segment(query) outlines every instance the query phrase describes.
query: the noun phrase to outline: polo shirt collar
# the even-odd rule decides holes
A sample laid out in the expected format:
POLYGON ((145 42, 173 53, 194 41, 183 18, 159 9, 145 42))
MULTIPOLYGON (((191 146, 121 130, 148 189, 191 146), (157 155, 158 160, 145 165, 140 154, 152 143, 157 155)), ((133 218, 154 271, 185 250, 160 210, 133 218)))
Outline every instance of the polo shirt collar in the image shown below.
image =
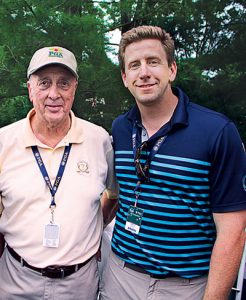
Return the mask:
POLYGON ((172 117, 170 121, 172 125, 172 126, 178 124, 185 126, 189 125, 188 124, 188 114, 187 107, 189 103, 190 102, 188 97, 180 88, 176 87, 174 88, 172 88, 173 93, 178 97, 178 103, 176 107, 172 117))
MULTIPOLYGON (((180 127, 187 126, 188 124, 188 116, 187 107, 189 103, 189 99, 187 95, 179 88, 175 87, 176 88, 172 88, 173 93, 178 97, 178 103, 170 120, 167 124, 163 125, 160 129, 154 136, 156 136, 156 134, 161 135, 165 132, 165 134, 175 127, 182 126, 180 127), (167 129, 168 126, 168 131, 167 129)), ((135 122, 138 126, 142 127, 140 112, 137 105, 135 105, 129 112, 127 117, 131 122, 135 122)))
MULTIPOLYGON (((55 148, 63 147, 69 144, 70 143, 82 143, 84 140, 84 135, 82 126, 80 124, 72 111, 70 111, 71 122, 71 126, 66 136, 57 144, 55 148)), ((31 109, 28 114, 25 120, 24 127, 24 143, 25 147, 38 146, 42 147, 43 148, 50 148, 50 147, 42 143, 37 139, 32 130, 30 121, 31 117, 35 114, 35 110, 31 109)))

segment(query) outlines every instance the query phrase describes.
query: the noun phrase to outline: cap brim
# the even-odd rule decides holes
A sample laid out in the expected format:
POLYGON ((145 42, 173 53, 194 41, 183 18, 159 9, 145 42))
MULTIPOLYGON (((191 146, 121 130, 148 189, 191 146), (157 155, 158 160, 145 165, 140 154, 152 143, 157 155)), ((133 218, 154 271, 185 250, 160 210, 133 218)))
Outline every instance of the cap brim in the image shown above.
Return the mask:
POLYGON ((31 75, 44 68, 51 65, 59 65, 64 67, 73 74, 76 78, 77 80, 79 77, 77 73, 76 73, 69 67, 65 64, 58 62, 52 62, 48 63, 44 65, 41 66, 29 71, 27 75, 28 80, 29 79, 31 75))

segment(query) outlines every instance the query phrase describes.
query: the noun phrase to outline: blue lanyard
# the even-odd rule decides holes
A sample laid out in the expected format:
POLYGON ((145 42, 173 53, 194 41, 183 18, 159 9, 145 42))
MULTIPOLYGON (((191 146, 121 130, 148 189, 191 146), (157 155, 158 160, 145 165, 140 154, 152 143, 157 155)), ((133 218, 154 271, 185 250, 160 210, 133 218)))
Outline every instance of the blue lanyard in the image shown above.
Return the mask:
MULTIPOLYGON (((156 155, 167 136, 167 135, 160 137, 155 143, 150 152, 144 164, 143 170, 144 169, 148 169, 149 171, 151 161, 152 161, 155 155, 156 155)), ((142 147, 140 146, 147 142, 146 141, 137 146, 137 138, 138 128, 136 122, 133 127, 132 134, 132 144, 134 156, 134 162, 136 159, 136 155, 138 147, 142 147)), ((134 190, 135 196, 135 202, 134 206, 136 207, 137 205, 138 199, 141 192, 140 186, 141 184, 141 177, 140 179, 138 175, 138 181, 136 186, 134 190)))
POLYGON ((52 187, 52 185, 48 174, 46 169, 39 151, 37 146, 32 146, 32 150, 35 158, 40 170, 43 177, 50 191, 52 197, 51 201, 50 208, 56 206, 55 199, 55 195, 57 191, 59 185, 64 172, 65 168, 68 158, 71 148, 72 144, 69 144, 69 145, 65 147, 63 155, 54 184, 52 187))
MULTIPOLYGON (((150 164, 150 163, 153 159, 155 155, 156 155, 160 148, 167 136, 166 135, 161 137, 156 141, 156 142, 152 148, 147 159, 146 158, 146 163, 150 164)), ((134 155, 134 159, 136 159, 136 152, 138 147, 137 146, 137 135, 138 129, 136 124, 134 124, 132 134, 132 143, 134 155)), ((141 142, 140 147, 142 144, 141 142)))

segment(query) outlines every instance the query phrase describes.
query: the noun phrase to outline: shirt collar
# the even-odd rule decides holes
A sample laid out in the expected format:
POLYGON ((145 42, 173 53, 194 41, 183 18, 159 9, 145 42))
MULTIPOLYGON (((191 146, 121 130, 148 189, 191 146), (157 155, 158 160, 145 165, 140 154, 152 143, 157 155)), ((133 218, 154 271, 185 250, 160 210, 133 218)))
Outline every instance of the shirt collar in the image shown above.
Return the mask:
MULTIPOLYGON (((71 126, 66 136, 57 144, 55 148, 63 147, 69 144, 70 143, 82 143, 84 140, 84 135, 82 126, 79 124, 78 119, 77 119, 72 111, 70 111, 71 122, 71 126)), ((30 121, 34 114, 35 114, 35 110, 33 108, 28 114, 25 120, 24 129, 24 143, 25 147, 38 146, 42 147, 43 148, 50 148, 50 147, 42 143, 37 139, 32 130, 30 121)))

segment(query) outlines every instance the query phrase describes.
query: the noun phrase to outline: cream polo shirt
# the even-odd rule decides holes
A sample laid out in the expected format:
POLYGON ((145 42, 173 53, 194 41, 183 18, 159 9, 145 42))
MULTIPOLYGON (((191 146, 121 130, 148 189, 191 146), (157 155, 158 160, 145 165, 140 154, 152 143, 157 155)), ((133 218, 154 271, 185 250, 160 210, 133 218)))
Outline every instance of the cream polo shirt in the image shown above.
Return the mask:
POLYGON ((51 265, 70 265, 80 263, 86 260, 96 253, 99 247, 103 226, 102 214, 100 202, 100 196, 106 188, 111 198, 115 198, 118 192, 114 173, 113 152, 109 135, 103 128, 78 118, 71 112, 72 125, 66 137, 53 149, 41 143, 34 135, 30 126, 30 117, 35 113, 32 109, 26 118, 0 129, 0 206, 3 210, 0 219, 0 231, 4 234, 6 242, 31 265, 42 268, 51 265), (56 208, 54 214, 55 223, 60 224, 60 242, 58 248, 47 248, 42 245, 45 224, 49 223, 51 215, 49 207, 51 200, 51 195, 33 155, 31 146, 37 145, 51 181, 54 184, 65 146, 72 142, 72 146, 63 176, 55 196, 56 208))

